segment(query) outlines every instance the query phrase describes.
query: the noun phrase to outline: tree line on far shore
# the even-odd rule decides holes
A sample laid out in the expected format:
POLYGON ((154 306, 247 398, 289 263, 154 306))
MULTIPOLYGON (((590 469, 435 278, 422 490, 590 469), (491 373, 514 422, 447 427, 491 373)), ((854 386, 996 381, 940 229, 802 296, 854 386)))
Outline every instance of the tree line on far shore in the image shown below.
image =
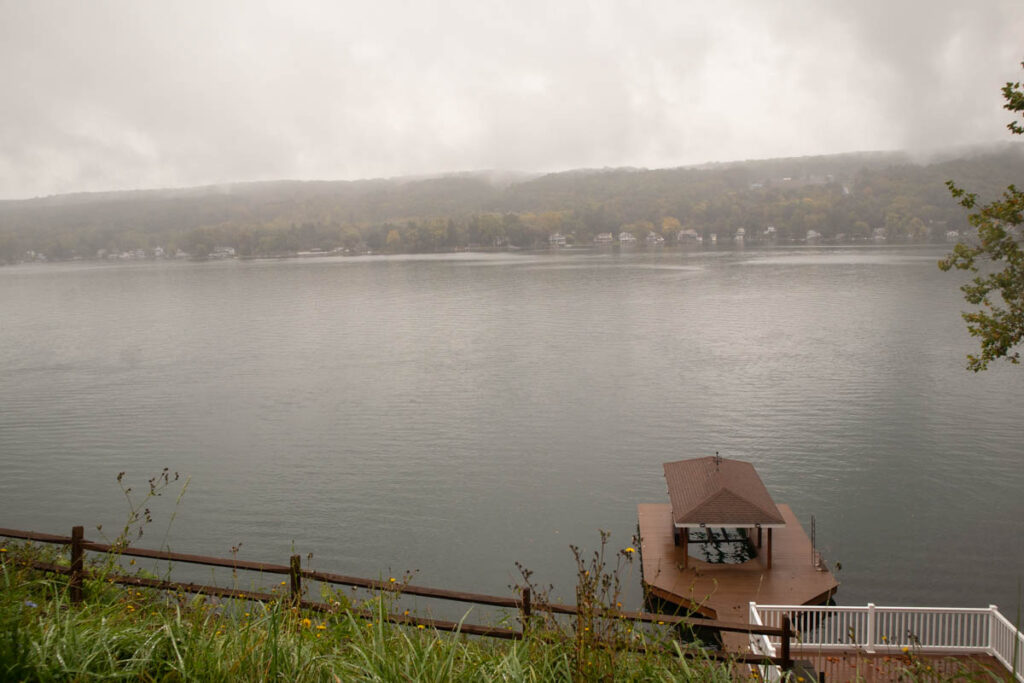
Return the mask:
POLYGON ((969 227, 962 207, 950 197, 944 183, 952 177, 986 195, 997 196, 1007 177, 1024 177, 1024 146, 1010 145, 990 150, 947 154, 928 163, 916 163, 903 153, 868 153, 758 161, 661 170, 618 169, 575 171, 538 176, 478 173, 429 178, 334 182, 285 181, 175 190, 100 193, 0 202, 0 263, 132 255, 142 257, 185 255, 200 259, 220 251, 242 256, 282 256, 305 252, 364 253, 434 252, 475 249, 548 247, 552 234, 561 234, 568 245, 591 245, 598 234, 630 232, 642 243, 651 232, 673 245, 682 231, 705 238, 731 239, 742 227, 748 242, 802 242, 810 237, 826 242, 855 242, 883 238, 890 242, 946 241, 949 234, 969 227))

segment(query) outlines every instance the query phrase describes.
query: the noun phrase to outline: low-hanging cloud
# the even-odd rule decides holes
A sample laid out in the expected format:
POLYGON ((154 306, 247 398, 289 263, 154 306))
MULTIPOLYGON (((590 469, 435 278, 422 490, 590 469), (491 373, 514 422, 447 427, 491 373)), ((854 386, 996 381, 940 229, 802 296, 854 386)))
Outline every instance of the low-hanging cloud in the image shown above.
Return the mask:
POLYGON ((543 171, 589 166, 671 166, 705 161, 970 143, 1006 138, 999 86, 1019 78, 1024 49, 1024 5, 997 1, 969 8, 947 0, 927 3, 817 3, 803 0, 770 7, 757 3, 372 3, 348 8, 337 3, 24 3, 0 0, 0 86, 6 97, 0 112, 0 198, 15 198, 63 192, 197 184, 277 178, 357 178, 492 168, 543 171))

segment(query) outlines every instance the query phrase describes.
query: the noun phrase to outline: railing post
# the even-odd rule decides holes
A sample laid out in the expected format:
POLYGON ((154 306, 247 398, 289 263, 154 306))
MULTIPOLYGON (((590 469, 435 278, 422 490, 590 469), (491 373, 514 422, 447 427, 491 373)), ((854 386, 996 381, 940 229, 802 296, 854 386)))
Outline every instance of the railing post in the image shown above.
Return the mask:
POLYGON ((998 612, 998 606, 991 604, 989 606, 989 613, 987 633, 987 654, 992 655, 994 650, 993 643, 993 635, 994 625, 996 621, 996 616, 998 612))
POLYGON ((790 651, 790 641, 792 634, 790 618, 788 614, 783 614, 781 626, 782 630, 781 643, 781 650, 780 655, 782 660, 780 667, 784 674, 789 672, 793 669, 793 664, 790 651))
POLYGON ((867 605, 868 610, 867 617, 867 632, 865 636, 865 651, 869 653, 874 653, 874 638, 876 619, 875 608, 875 604, 869 602, 867 605))
POLYGON ((297 605, 301 602, 302 594, 301 559, 301 555, 292 555, 290 558, 290 597, 292 602, 297 605))
POLYGON ((524 636, 528 628, 532 610, 531 599, 531 589, 528 587, 524 587, 522 591, 521 619, 522 629, 524 636))
POLYGON ((84 535, 84 530, 83 526, 74 526, 72 529, 71 539, 69 589, 69 598, 72 604, 76 604, 81 602, 83 598, 83 593, 82 589, 84 556, 82 543, 84 535))

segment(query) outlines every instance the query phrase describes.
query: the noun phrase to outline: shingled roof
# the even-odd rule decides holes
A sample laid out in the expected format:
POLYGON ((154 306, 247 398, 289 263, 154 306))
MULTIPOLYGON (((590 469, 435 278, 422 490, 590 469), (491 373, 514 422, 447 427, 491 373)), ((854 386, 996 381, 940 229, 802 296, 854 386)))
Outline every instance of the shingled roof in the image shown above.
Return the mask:
POLYGON ((725 527, 784 526, 785 522, 755 469, 749 462, 713 457, 668 462, 663 465, 671 502, 673 522, 678 526, 690 527, 703 525, 725 527))

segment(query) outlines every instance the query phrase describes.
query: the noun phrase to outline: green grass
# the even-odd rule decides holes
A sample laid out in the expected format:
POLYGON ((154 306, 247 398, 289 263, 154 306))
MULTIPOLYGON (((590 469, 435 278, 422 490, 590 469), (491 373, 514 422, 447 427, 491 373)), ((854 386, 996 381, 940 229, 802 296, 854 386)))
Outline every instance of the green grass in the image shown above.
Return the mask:
MULTIPOLYGON (((86 602, 75 606, 68 601, 66 579, 23 568, 14 560, 29 550, 9 544, 0 556, 0 681, 84 681, 121 679, 147 681, 449 681, 668 680, 733 681, 731 667, 705 659, 688 659, 675 654, 648 654, 611 650, 569 628, 511 641, 476 638, 358 618, 346 609, 330 615, 302 614, 286 602, 234 603, 123 587, 96 580, 85 584, 86 602)), ((359 607, 373 606, 379 615, 390 606, 388 599, 378 597, 359 607)))

